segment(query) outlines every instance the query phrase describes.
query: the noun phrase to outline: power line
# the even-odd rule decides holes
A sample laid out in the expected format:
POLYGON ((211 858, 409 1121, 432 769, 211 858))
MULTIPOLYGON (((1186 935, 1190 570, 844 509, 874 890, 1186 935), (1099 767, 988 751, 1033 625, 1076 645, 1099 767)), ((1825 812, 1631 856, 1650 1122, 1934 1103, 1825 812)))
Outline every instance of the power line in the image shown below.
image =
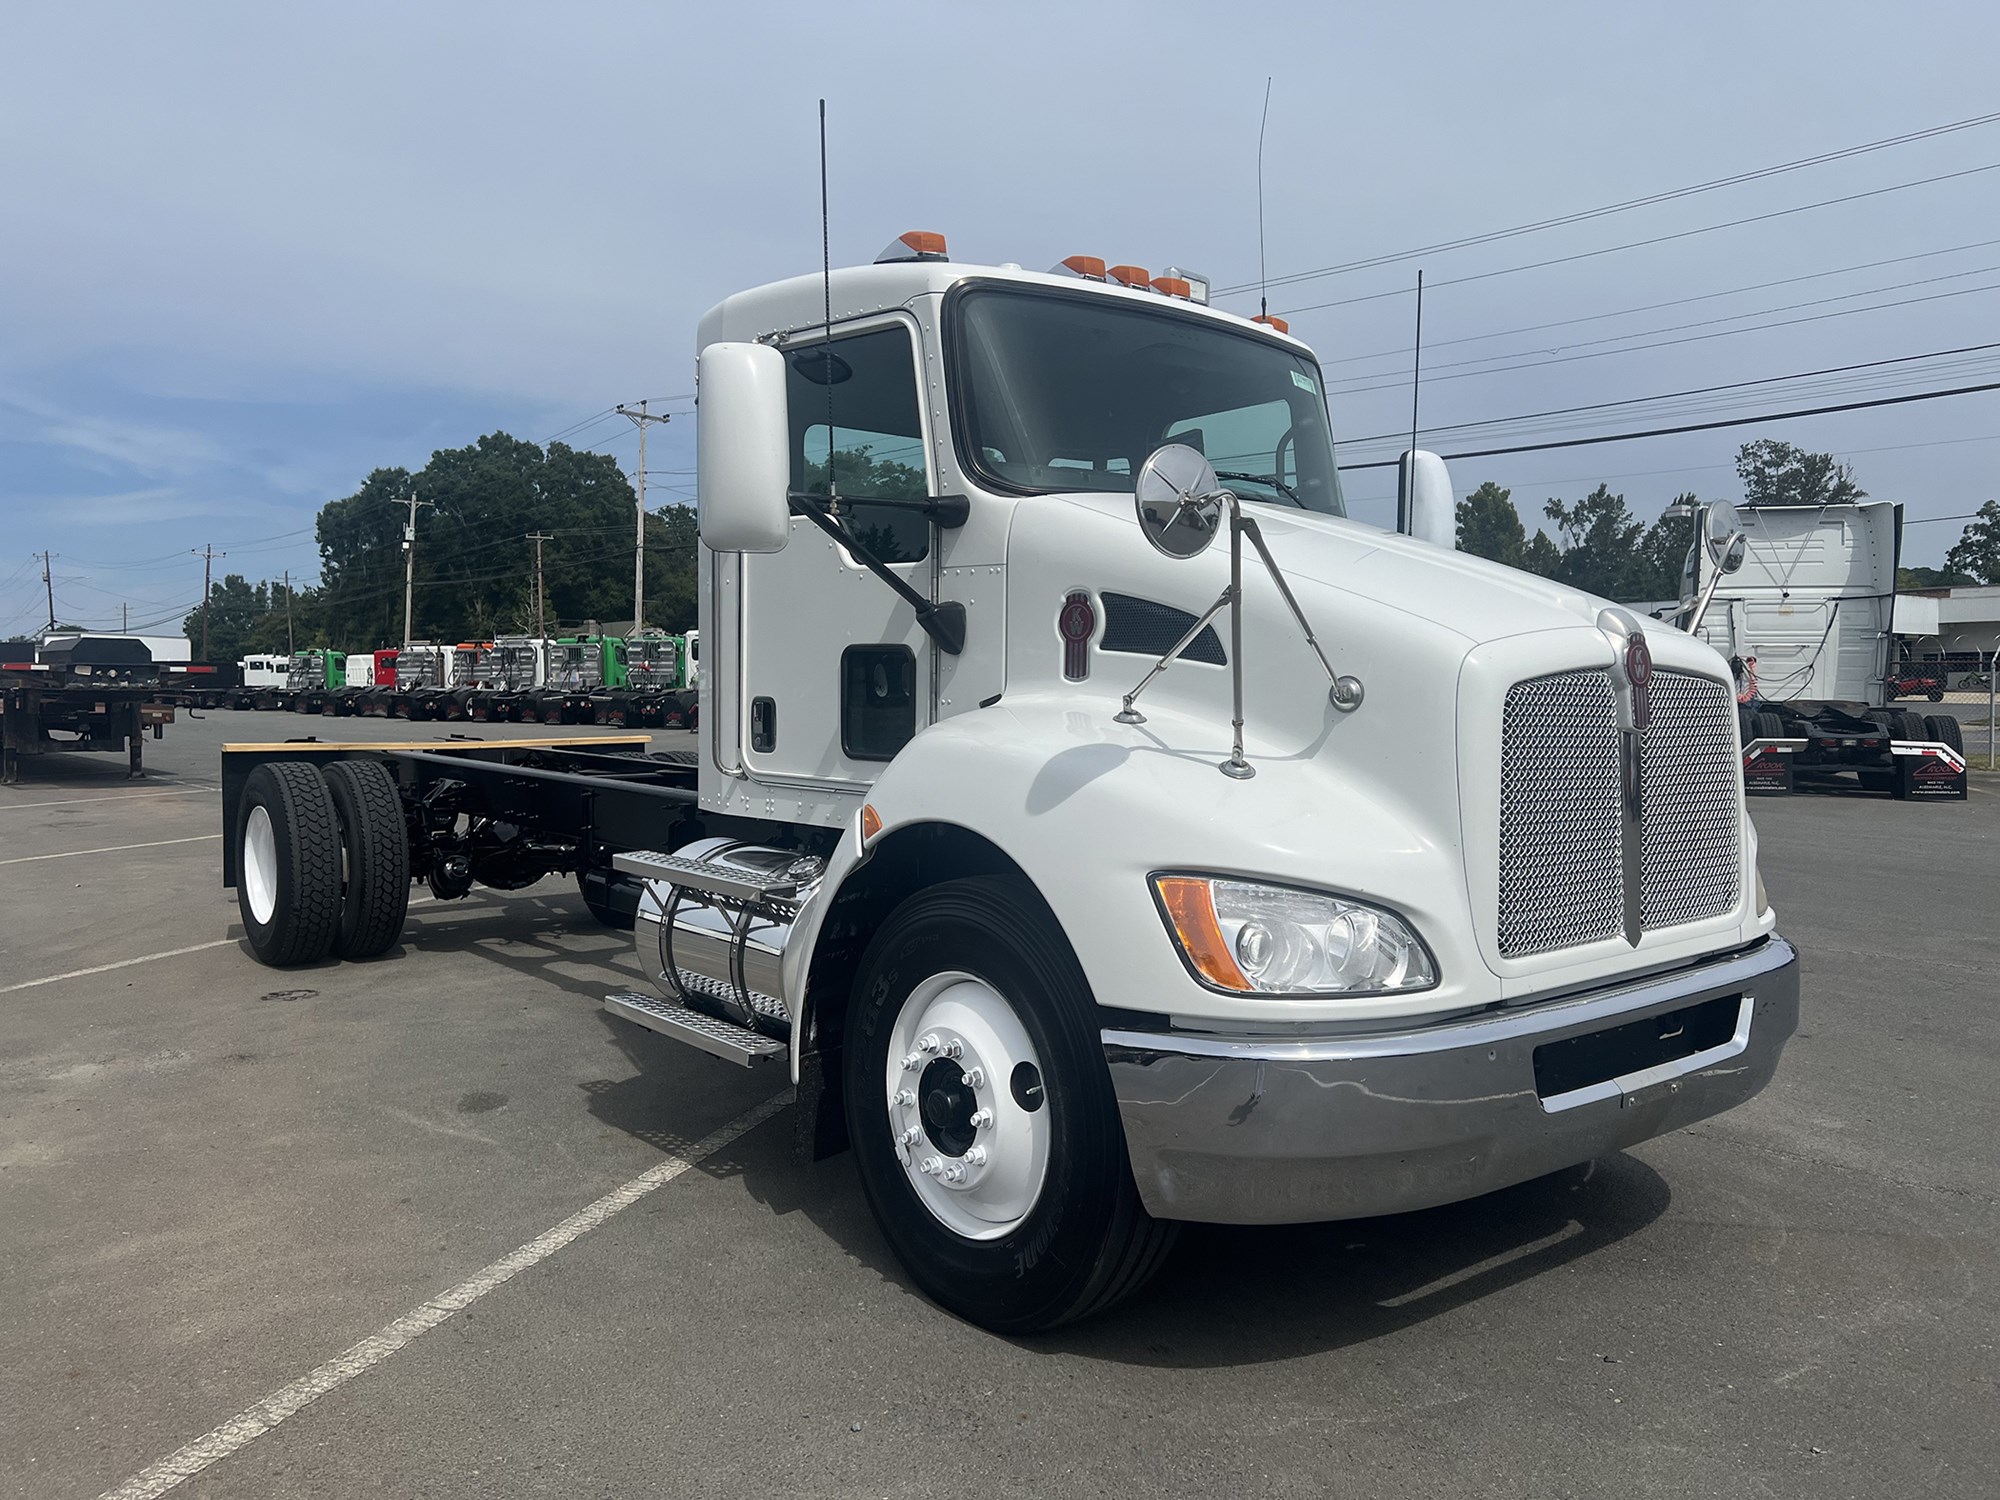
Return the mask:
MULTIPOLYGON (((1442 456, 1449 461, 1589 446, 1829 414, 1914 403, 2000 389, 1999 381, 1942 390, 1869 400, 1631 432, 1472 451, 1442 456)), ((1340 466, 1341 472, 1396 467, 1400 458, 1340 466)))
MULTIPOLYGON (((1268 284, 1285 285, 1474 246, 1584 222, 1813 167, 2000 121, 2000 112, 1994 112, 1649 195, 1507 228, 1271 278, 1268 284)), ((1218 287, 1213 296, 1235 295, 1256 289, 1257 282, 1218 287)))
MULTIPOLYGON (((1744 381, 1726 383, 1647 396, 1554 409, 1534 413, 1433 427, 1432 435, 1589 412, 1791 381, 1960 355, 2000 350, 2000 341, 1901 356, 1744 381)), ((1349 443, 1358 444, 1402 437, 1400 431, 1345 440, 1349 443)))
MULTIPOLYGON (((2000 169, 2000 162, 1952 173, 1771 212, 1604 247, 1464 276, 1434 285, 1444 286, 1457 285, 1590 259, 1627 250, 1652 246, 1708 233, 1864 199, 1962 177, 2000 169)), ((1312 311, 1409 294, 1407 289, 1397 289, 1374 294, 1288 309, 1282 315, 1290 317, 1312 311)))
MULTIPOLYGON (((1435 380, 1458 380, 1488 376, 1705 341, 1794 326, 1999 290, 2000 282, 1986 285, 1831 312, 1667 339, 1620 348, 1600 349, 1585 353, 1522 362, 1480 370, 1459 369, 1459 373, 1434 376, 1435 380)), ((1372 385, 1346 386, 1336 392, 1329 386, 1329 394, 1351 396, 1389 389, 1400 389, 1401 381, 1389 381, 1372 385)))
MULTIPOLYGON (((1430 347, 1439 348, 1601 321, 1713 300, 1870 269, 2000 244, 2000 238, 1970 245, 1871 262, 1603 312, 1450 339, 1432 340, 1430 347)), ((1737 314, 1732 317, 1748 317, 1841 300, 1986 273, 2000 268, 1988 266, 1862 291, 1839 294, 1809 302, 1737 314)), ((1408 350, 1399 347, 1321 361, 1322 368, 1380 359, 1406 357, 1408 350)), ((1637 332, 1626 337, 1645 336, 1637 332)))

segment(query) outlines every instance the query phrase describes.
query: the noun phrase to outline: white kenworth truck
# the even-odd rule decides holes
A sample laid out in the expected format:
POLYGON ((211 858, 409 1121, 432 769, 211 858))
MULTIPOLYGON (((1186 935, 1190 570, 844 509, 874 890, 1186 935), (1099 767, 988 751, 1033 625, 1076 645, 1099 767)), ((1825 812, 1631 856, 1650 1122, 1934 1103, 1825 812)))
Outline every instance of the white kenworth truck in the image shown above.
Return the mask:
POLYGON ((1273 1224, 1379 1215, 1469 1198, 1626 1147, 1744 1102, 1766 1085, 1797 1019, 1797 960, 1765 902, 1738 777, 1739 731, 1728 665, 1703 641, 1538 578, 1450 551, 1451 491, 1434 456, 1407 460, 1406 536, 1346 518, 1319 363, 1284 327, 1204 306, 1193 278, 1074 258, 1050 274, 950 262, 938 236, 906 234, 875 263, 744 291, 711 310, 698 329, 699 614, 705 699, 696 749, 646 756, 641 740, 232 747, 224 752, 226 867, 252 948, 272 964, 391 950, 413 879, 443 898, 573 872, 599 918, 632 925, 652 992, 609 996, 612 1013, 726 1059, 792 1071, 801 1143, 819 1155, 851 1146, 866 1197, 915 1283, 948 1309, 998 1330, 1045 1329, 1132 1293, 1162 1261, 1178 1221, 1273 1224))

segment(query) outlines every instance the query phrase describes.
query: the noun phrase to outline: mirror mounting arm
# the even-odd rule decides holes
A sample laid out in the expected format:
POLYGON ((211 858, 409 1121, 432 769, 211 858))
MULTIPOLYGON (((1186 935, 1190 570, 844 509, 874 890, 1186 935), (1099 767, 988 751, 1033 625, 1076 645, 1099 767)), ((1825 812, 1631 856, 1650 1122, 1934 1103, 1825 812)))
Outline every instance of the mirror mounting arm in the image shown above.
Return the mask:
MULTIPOLYGON (((920 628, 947 654, 958 655, 965 649, 966 613, 963 605, 955 601, 932 603, 889 567, 856 537, 843 520, 831 515, 828 497, 794 492, 787 497, 791 511, 809 520, 913 608, 920 628)), ((957 499, 963 503, 964 497, 937 497, 941 500, 957 499)))

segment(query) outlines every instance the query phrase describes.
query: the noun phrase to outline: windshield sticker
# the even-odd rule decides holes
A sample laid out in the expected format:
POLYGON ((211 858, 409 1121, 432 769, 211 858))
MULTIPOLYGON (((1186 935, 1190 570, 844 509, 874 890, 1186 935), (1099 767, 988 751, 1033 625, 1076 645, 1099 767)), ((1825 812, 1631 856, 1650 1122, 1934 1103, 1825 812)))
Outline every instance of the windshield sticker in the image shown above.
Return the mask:
POLYGON ((1317 394, 1317 386, 1311 377, 1297 370, 1290 371, 1292 381, 1297 387, 1311 394, 1317 394))

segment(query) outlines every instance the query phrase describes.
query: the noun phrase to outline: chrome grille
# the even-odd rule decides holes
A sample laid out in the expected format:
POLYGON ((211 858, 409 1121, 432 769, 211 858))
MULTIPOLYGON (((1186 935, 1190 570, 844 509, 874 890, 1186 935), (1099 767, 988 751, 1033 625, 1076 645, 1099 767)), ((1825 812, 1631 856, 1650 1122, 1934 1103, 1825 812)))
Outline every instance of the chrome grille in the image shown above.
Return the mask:
MULTIPOLYGON (((1623 932, 1620 759, 1616 704, 1608 671, 1570 671, 1514 684, 1503 711, 1497 933, 1500 954, 1514 959, 1618 936, 1623 932)), ((1729 912, 1740 898, 1734 705, 1724 684, 1685 673, 1659 671, 1652 682, 1652 722, 1641 738, 1640 913, 1647 932, 1729 912)))
POLYGON ((1572 672, 1522 681, 1510 688, 1505 707, 1501 769, 1498 946, 1505 957, 1519 957, 1616 936, 1622 931, 1620 761, 1615 704, 1608 671, 1572 672))
POLYGON ((1652 721, 1641 742, 1642 922, 1647 931, 1711 917, 1733 909, 1738 900, 1740 863, 1735 711, 1733 697, 1722 684, 1684 673, 1661 671, 1652 684, 1652 721))

